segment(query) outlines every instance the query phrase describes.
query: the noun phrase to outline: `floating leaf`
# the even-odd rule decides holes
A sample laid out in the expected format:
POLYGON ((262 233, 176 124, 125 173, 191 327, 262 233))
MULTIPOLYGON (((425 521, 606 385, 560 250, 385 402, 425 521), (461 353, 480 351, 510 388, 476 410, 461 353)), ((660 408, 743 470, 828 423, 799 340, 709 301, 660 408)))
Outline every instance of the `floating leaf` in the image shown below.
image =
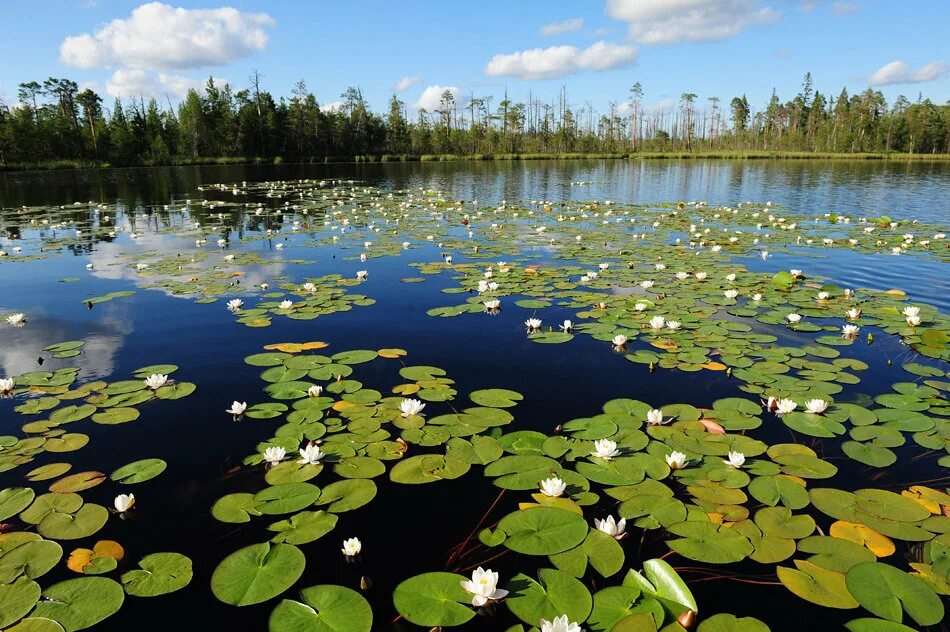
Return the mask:
POLYGON ((286 544, 271 544, 266 542, 248 546, 232 553, 217 566, 211 578, 211 590, 219 600, 231 605, 244 606, 262 602, 281 594, 297 581, 303 572, 305 564, 305 556, 297 547, 286 544))
POLYGON ((141 597, 152 597, 170 593, 182 589, 190 583, 193 574, 191 559, 174 551, 148 554, 139 561, 139 569, 130 570, 122 575, 120 580, 126 592, 131 595, 141 597))
POLYGON ((509 594, 506 600, 507 607, 523 621, 530 625, 543 619, 550 620, 566 614, 571 621, 585 621, 592 609, 592 597, 584 584, 568 574, 554 569, 543 568, 538 571, 539 582, 523 574, 519 574, 513 577, 507 587, 509 594))
POLYGON ((472 598, 460 585, 469 578, 457 574, 441 572, 432 572, 415 576, 401 582, 393 591, 393 602, 396 609, 404 618, 417 625, 428 627, 461 625, 475 616, 475 611, 468 605, 472 598))
POLYGON ((43 591, 43 595, 47 600, 38 603, 32 614, 38 617, 48 618, 59 622, 67 632, 85 629, 107 618, 119 610, 124 600, 124 592, 118 583, 110 579, 99 577, 84 577, 64 581, 53 585, 43 591))
POLYGON ((869 562, 856 565, 849 570, 846 576, 847 588, 860 605, 877 616, 899 623, 902 619, 902 609, 918 624, 922 626, 936 625, 944 618, 944 607, 942 601, 924 581, 889 565, 877 562, 869 562))
POLYGON ((306 631, 321 632, 370 632, 373 622, 373 611, 364 597, 354 590, 342 586, 330 585, 319 585, 302 589, 300 593, 301 602, 285 599, 280 602, 271 614, 268 625, 271 632, 302 632, 306 631))

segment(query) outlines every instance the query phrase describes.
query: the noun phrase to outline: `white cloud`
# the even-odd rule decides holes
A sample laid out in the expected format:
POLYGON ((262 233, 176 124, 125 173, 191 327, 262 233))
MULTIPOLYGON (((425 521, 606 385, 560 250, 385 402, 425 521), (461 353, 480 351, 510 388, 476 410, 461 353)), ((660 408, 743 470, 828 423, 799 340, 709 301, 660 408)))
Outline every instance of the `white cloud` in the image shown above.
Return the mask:
POLYGON ((448 90, 455 98, 458 103, 459 96, 459 88, 454 86, 449 86, 431 85, 424 90, 418 99, 413 105, 416 109, 425 109, 431 111, 437 110, 440 106, 442 94, 448 90))
MULTIPOLYGON (((139 97, 163 99, 166 95, 176 98, 183 98, 190 89, 201 90, 208 79, 194 79, 182 76, 161 73, 155 74, 136 69, 121 68, 115 71, 106 84, 106 92, 112 97, 139 97)), ((215 77, 216 84, 223 85, 224 81, 215 77)))
POLYGON ((578 31, 584 26, 584 20, 581 18, 575 18, 564 21, 551 23, 541 26, 540 34, 544 36, 554 36, 578 31))
POLYGON ((422 81, 422 77, 419 75, 412 76, 405 76, 395 83, 393 89, 398 92, 404 91, 413 85, 422 81))
POLYGON ((335 112, 343 110, 345 104, 341 101, 335 101, 333 102, 325 103, 320 106, 321 111, 326 112, 335 112))
POLYGON ((782 16, 779 12, 762 4, 759 0, 607 0, 606 14, 615 19, 627 22, 631 39, 646 44, 664 44, 681 42, 714 41, 735 36, 747 27, 777 21, 782 16))
POLYGON ((912 72, 908 64, 899 60, 895 60, 881 67, 869 77, 869 84, 874 85, 884 85, 906 83, 921 83, 935 80, 945 75, 950 68, 945 62, 937 61, 925 65, 912 72))
POLYGON ((193 68, 226 63, 252 54, 265 48, 268 38, 266 30, 276 22, 266 13, 245 13, 231 7, 222 7, 214 9, 191 9, 177 8, 158 2, 152 2, 136 7, 128 18, 113 20, 93 33, 67 37, 60 46, 60 60, 69 65, 81 68, 96 68, 122 66, 150 70, 167 70, 193 68))
POLYGON ((543 49, 538 48, 506 54, 495 55, 486 66, 485 74, 491 76, 511 76, 523 79, 542 79, 559 77, 580 72, 584 70, 604 70, 632 63, 637 58, 638 50, 633 46, 600 41, 583 50, 570 46, 556 46, 543 49))

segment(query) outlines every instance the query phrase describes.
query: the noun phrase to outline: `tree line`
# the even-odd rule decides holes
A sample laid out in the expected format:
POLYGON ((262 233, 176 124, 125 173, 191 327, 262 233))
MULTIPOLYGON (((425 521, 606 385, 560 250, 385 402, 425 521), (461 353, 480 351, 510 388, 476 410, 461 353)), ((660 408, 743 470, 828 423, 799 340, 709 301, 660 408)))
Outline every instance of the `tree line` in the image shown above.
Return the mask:
POLYGON ((704 99, 689 91, 661 106, 646 107, 642 84, 636 82, 623 102, 611 102, 606 110, 572 105, 565 88, 550 102, 529 94, 527 101, 488 95, 459 95, 446 89, 436 107, 411 111, 394 93, 385 111, 373 112, 357 87, 348 88, 332 106, 322 106, 301 80, 287 97, 276 97, 262 87, 262 75, 254 71, 243 90, 219 85, 210 77, 202 90, 190 90, 178 104, 153 98, 115 99, 110 108, 93 89, 78 90, 77 82, 61 77, 19 84, 16 104, 0 103, 0 168, 44 164, 110 164, 116 166, 172 164, 216 159, 309 160, 424 157, 431 155, 616 154, 638 152, 755 151, 950 154, 950 103, 937 104, 919 94, 913 101, 901 95, 889 104, 881 92, 870 88, 852 95, 844 88, 836 95, 817 92, 808 73, 797 95, 784 102, 774 90, 765 106, 756 109, 743 94, 725 102, 715 95, 704 99))

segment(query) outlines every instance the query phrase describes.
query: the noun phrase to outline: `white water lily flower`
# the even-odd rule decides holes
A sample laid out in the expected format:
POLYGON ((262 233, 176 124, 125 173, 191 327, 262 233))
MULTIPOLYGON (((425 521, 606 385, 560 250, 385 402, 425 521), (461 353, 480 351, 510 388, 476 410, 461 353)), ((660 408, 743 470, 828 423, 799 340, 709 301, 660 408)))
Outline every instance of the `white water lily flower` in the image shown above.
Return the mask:
POLYGON ((311 282, 308 282, 303 284, 302 289, 306 291, 311 293, 315 292, 317 288, 315 284, 311 282))
POLYGON ((789 271, 790 275, 797 278, 802 276, 802 270, 798 269, 790 269, 789 271))
POLYGON ((860 329, 861 328, 855 325, 847 324, 842 327, 842 335, 847 338, 852 338, 857 336, 860 329))
POLYGON ((827 292, 821 291, 823 292, 819 292, 817 296, 817 300, 827 300, 830 296, 831 295, 827 292))
POLYGON ((309 444, 299 450, 300 458, 297 462, 299 464, 307 464, 316 465, 326 454, 321 451, 319 446, 315 444, 309 444))
POLYGON ((572 321, 566 318, 560 326, 560 329, 565 332, 569 332, 573 329, 573 325, 574 326, 572 321))
POLYGON ((147 386, 152 389, 155 390, 163 386, 167 383, 168 379, 167 375, 153 374, 148 376, 144 381, 147 386))
POLYGON ((802 318, 802 316, 796 313, 791 313, 786 316, 787 321, 792 324, 800 322, 802 318))
POLYGON ((563 480, 557 477, 551 477, 540 481, 540 491, 545 495, 551 497, 558 497, 562 495, 566 489, 567 485, 563 480))
POLYGON ((359 280, 366 280, 368 277, 368 271, 364 270, 363 270, 356 272, 356 278, 359 280))
POLYGON ((902 312, 905 317, 911 317, 920 315, 920 308, 915 306, 906 306, 902 312))
POLYGON ((644 289, 649 289, 653 287, 654 283, 652 280, 645 280, 640 283, 640 286, 644 289))
POLYGON ((680 280, 684 280, 689 276, 687 272, 680 271, 675 274, 676 278, 680 280))
POLYGON ((651 328, 657 330, 661 329, 665 326, 666 322, 664 316, 654 316, 649 322, 651 328))
POLYGON ((368 259, 366 254, 364 253, 360 253, 359 258, 360 261, 362 262, 366 262, 367 260, 368 259))
POLYGON ((824 412, 828 407, 828 402, 821 399, 815 398, 805 402, 806 412, 814 414, 819 414, 824 412))
POLYGON ((705 272, 698 272, 694 274, 695 278, 699 280, 703 280, 707 277, 707 273, 705 272))
POLYGON ((269 286, 268 283, 265 282, 260 284, 260 289, 265 291, 267 290, 269 286))
POLYGON ((745 462, 745 456, 743 453, 736 451, 729 451, 728 456, 728 460, 723 460, 723 464, 724 463, 731 466, 736 468, 740 468, 745 462))
POLYGON ((121 513, 127 511, 133 507, 135 503, 135 499, 134 494, 120 494, 114 498, 114 506, 116 510, 121 513))
POLYGON ((232 404, 230 408, 225 411, 235 416, 242 415, 245 411, 247 407, 247 402, 239 402, 235 400, 232 404))
POLYGON ((8 393, 12 391, 14 387, 14 378, 4 378, 0 380, 0 393, 8 393))
POLYGON ((667 465, 673 470, 683 469, 687 462, 687 456, 683 453, 678 451, 674 451, 665 457, 667 465))
POLYGON ((601 271, 606 271, 609 267, 609 263, 602 263, 598 266, 601 271))
POLYGON ((638 303, 635 303, 634 308, 636 311, 641 312, 647 309, 648 305, 647 303, 640 302, 636 302, 638 303))
POLYGON ((9 325, 14 326, 21 326, 26 323, 27 319, 25 313, 14 313, 6 316, 6 321, 9 325))
POLYGON ((628 342, 628 338, 625 335, 619 334, 614 336, 611 341, 614 346, 619 347, 623 347, 628 342))
POLYGON ((608 516, 605 520, 594 519, 595 526, 598 530, 616 539, 621 539, 625 531, 626 520, 622 518, 618 521, 615 520, 613 516, 608 516))
POLYGON ((919 316, 913 315, 915 316, 908 316, 906 319, 907 324, 912 327, 920 326, 922 320, 919 316))
POLYGON ((602 439, 594 442, 594 451, 590 455, 608 460, 621 454, 621 453, 617 448, 617 443, 609 439, 602 439))
POLYGON ((486 310, 490 311, 499 309, 501 303, 499 299, 489 299, 491 300, 484 301, 483 304, 486 310))
POLYGON ((95 267, 94 266, 92 263, 87 263, 86 265, 86 269, 91 270, 95 267))
POLYGON ((402 417, 408 417, 412 415, 420 415, 426 404, 419 400, 410 398, 403 399, 399 406, 402 417))
POLYGON ((856 319, 860 318, 862 311, 858 308, 852 308, 847 311, 846 316, 850 319, 856 319))
POLYGON ((285 310, 291 309, 293 306, 293 302, 290 300, 284 300, 279 303, 279 308, 285 310))
POLYGON ((678 321, 667 321, 666 323, 666 327, 670 330, 675 331, 680 329, 682 324, 678 321))
POLYGON ((647 414, 647 421, 649 425, 660 425, 664 423, 664 419, 662 411, 658 409, 651 409, 647 414))
POLYGON ((728 289, 730 290, 725 290, 724 293, 725 298, 729 299, 733 299, 737 297, 738 295, 738 291, 733 289, 728 289))
POLYGON ((323 387, 318 385, 311 385, 307 391, 307 395, 312 398, 319 397, 323 391, 323 387))
POLYGON ((274 464, 278 463, 284 459, 286 455, 286 450, 282 447, 276 446, 272 446, 265 449, 264 454, 264 459, 267 463, 274 464))
POLYGON ((562 615, 549 621, 542 618, 540 622, 540 632, 583 632, 583 631, 579 624, 570 621, 567 615, 562 615))
POLYGON ((354 537, 344 540, 342 551, 346 557, 354 557, 360 553, 362 549, 362 545, 359 539, 354 537))
POLYGON ((764 297, 761 293, 756 293, 751 296, 753 301, 758 302, 764 297))
POLYGON ((239 311, 243 307, 244 303, 242 299, 233 299, 228 301, 227 305, 227 309, 233 312, 239 311))
POLYGON ((540 328, 542 324, 541 319, 535 318, 528 318, 523 324, 530 330, 536 330, 540 328))
POLYGON ((797 405, 793 400, 786 398, 776 400, 775 405, 775 409, 776 413, 781 414, 787 414, 792 412, 796 409, 797 405))
POLYGON ((484 569, 479 566, 472 574, 472 579, 459 582, 463 589, 473 596, 472 601, 472 605, 476 607, 480 607, 492 600, 496 600, 504 598, 508 593, 508 591, 497 587, 499 580, 499 574, 488 569, 484 569))

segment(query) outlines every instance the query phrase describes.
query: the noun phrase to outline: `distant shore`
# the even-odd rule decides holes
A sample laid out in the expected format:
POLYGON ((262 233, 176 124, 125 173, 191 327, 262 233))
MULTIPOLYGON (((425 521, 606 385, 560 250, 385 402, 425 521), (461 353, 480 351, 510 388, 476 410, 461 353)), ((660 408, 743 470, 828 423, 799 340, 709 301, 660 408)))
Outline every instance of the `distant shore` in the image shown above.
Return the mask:
POLYGON ((657 152, 563 153, 448 154, 392 155, 394 154, 282 158, 213 157, 184 158, 151 164, 115 164, 74 160, 61 160, 28 164, 12 164, 0 165, 0 171, 7 172, 68 169, 157 167, 166 166, 235 165, 380 163, 405 162, 460 162, 559 160, 803 160, 878 161, 900 162, 950 161, 950 154, 867 153, 731 150, 701 150, 690 152, 672 150, 657 152))

